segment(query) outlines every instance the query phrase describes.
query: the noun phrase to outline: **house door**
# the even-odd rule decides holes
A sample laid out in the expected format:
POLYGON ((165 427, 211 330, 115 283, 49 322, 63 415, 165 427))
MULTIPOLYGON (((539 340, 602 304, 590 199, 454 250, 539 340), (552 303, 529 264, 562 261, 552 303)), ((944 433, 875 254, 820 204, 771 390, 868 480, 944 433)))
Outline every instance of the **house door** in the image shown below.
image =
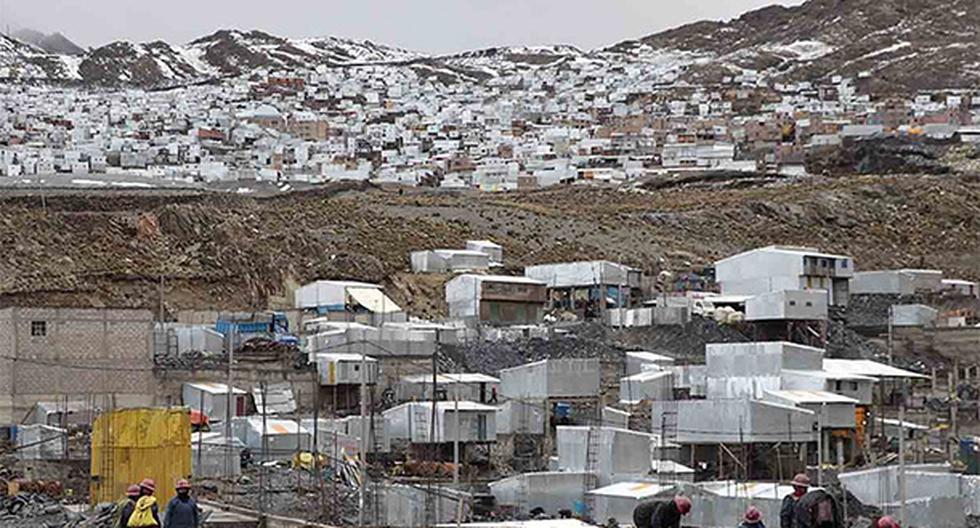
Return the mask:
POLYGON ((245 416, 247 411, 246 410, 246 400, 244 396, 240 396, 236 398, 236 411, 235 416, 245 416))

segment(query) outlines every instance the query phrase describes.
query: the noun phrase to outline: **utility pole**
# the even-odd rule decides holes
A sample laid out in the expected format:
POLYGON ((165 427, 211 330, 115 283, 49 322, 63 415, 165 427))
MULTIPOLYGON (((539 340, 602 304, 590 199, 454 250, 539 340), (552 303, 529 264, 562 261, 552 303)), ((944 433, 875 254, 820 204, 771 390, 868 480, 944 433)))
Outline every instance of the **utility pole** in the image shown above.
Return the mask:
POLYGON ((894 305, 890 305, 888 310, 887 341, 889 366, 893 366, 894 362, 894 305))
POLYGON ((903 380, 903 388, 899 408, 899 491, 900 513, 900 524, 907 527, 907 511, 906 504, 907 492, 906 463, 905 458, 906 444, 905 437, 906 433, 905 420, 905 412, 907 385, 907 381, 903 380))
POLYGON ((162 323, 165 321, 165 291, 164 276, 161 272, 159 286, 159 322, 162 323))
MULTIPOLYGON (((260 388, 262 395, 262 440, 261 444, 262 454, 262 463, 259 475, 260 483, 259 487, 260 497, 259 503, 260 519, 263 524, 265 523, 266 491, 266 480, 265 478, 267 469, 264 462, 268 460, 269 440, 268 435, 267 412, 268 408, 267 403, 267 396, 268 396, 266 383, 263 379, 260 384, 260 388)), ((234 451, 229 448, 227 451, 231 452, 234 451)))
POLYGON ((460 445, 459 412, 458 402, 458 390, 454 390, 454 429, 453 462, 453 484, 458 486, 459 482, 460 445))
MULTIPOLYGON (((199 415, 198 419, 199 421, 199 428, 197 432, 197 446, 198 450, 197 457, 198 471, 203 471, 202 461, 203 449, 203 429, 205 413, 204 412, 204 392, 203 388, 199 390, 199 403, 198 407, 199 415)), ((226 445, 225 449, 230 450, 232 446, 226 445)))
POLYGON ((657 480, 658 484, 662 484, 661 476, 663 472, 664 460, 666 426, 666 412, 661 414, 660 435, 658 443, 659 446, 658 461, 657 480))
POLYGON ((818 461, 817 486, 823 486, 823 459, 824 453, 823 430, 823 420, 826 408, 826 404, 822 402, 818 419, 817 431, 818 435, 818 461))
POLYGON ((367 364, 365 351, 366 335, 362 333, 361 348, 360 395, 361 427, 361 443, 359 501, 358 518, 358 527, 364 527, 364 510, 366 503, 366 485, 367 475, 366 468, 367 460, 369 428, 368 428, 367 389, 366 379, 367 377, 367 364))
MULTIPOLYGON (((237 330, 237 324, 232 320, 226 333, 226 345, 228 361, 227 368, 227 394, 225 418, 225 429, 226 445, 230 446, 234 445, 233 441, 232 422, 234 403, 234 360, 235 334, 237 330)), ((233 474, 233 456, 236 456, 230 448, 225 450, 225 468, 226 474, 233 474)), ((263 397, 262 404, 264 409, 267 404, 265 391, 263 389, 263 397)))

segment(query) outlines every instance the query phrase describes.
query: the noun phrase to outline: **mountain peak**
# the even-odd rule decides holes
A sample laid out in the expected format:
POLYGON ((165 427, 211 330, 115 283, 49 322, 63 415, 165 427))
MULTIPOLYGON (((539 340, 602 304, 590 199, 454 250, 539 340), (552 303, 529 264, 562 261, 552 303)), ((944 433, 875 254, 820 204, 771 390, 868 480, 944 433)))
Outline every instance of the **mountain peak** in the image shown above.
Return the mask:
POLYGON ((48 34, 35 30, 27 28, 23 28, 14 32, 12 36, 21 41, 34 46, 48 54, 78 56, 84 54, 85 50, 76 44, 59 32, 48 34))

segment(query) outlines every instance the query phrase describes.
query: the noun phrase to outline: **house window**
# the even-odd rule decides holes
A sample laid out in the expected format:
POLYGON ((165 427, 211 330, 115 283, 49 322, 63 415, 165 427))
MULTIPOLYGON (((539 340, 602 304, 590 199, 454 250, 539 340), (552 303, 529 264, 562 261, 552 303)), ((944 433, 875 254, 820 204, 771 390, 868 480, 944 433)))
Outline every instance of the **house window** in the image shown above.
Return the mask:
POLYGON ((841 262, 841 267, 846 269, 847 267, 848 269, 848 261, 847 259, 843 259, 841 262))
POLYGON ((856 392, 858 389, 858 383, 856 382, 850 382, 850 390, 856 392))
POLYGON ((790 306, 796 306, 796 301, 794 300, 790 300, 789 303, 790 306))
POLYGON ((360 370, 360 365, 358 364, 354 364, 354 371, 357 372, 360 370))
POLYGON ((805 303, 807 307, 812 307, 812 302, 810 301, 806 301, 806 303, 805 303))
POLYGON ((31 321, 31 337, 43 337, 47 336, 46 321, 31 321))
POLYGON ((835 391, 841 391, 842 389, 842 382, 838 380, 834 382, 835 387, 835 391))

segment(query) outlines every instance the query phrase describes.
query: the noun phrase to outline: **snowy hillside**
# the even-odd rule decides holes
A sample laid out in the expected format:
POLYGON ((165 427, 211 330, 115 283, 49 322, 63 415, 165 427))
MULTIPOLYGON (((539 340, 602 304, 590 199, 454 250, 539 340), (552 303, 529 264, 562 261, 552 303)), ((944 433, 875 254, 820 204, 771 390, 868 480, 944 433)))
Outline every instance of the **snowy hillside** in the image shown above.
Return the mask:
POLYGON ((429 56, 371 42, 331 37, 297 39, 283 38, 260 31, 221 30, 178 47, 161 41, 140 44, 117 42, 73 56, 52 54, 7 36, 0 39, 0 77, 82 82, 94 85, 158 86, 218 77, 248 75, 258 70, 303 72, 318 68, 375 65, 410 68, 415 74, 445 83, 489 81, 532 70, 594 67, 656 82, 684 81, 693 84, 707 85, 738 77, 780 82, 814 81, 839 76, 872 79, 876 91, 974 87, 980 80, 980 1, 971 0, 811 0, 795 7, 773 6, 753 11, 727 22, 703 21, 598 50, 584 51, 568 45, 489 48, 449 55, 429 56))

